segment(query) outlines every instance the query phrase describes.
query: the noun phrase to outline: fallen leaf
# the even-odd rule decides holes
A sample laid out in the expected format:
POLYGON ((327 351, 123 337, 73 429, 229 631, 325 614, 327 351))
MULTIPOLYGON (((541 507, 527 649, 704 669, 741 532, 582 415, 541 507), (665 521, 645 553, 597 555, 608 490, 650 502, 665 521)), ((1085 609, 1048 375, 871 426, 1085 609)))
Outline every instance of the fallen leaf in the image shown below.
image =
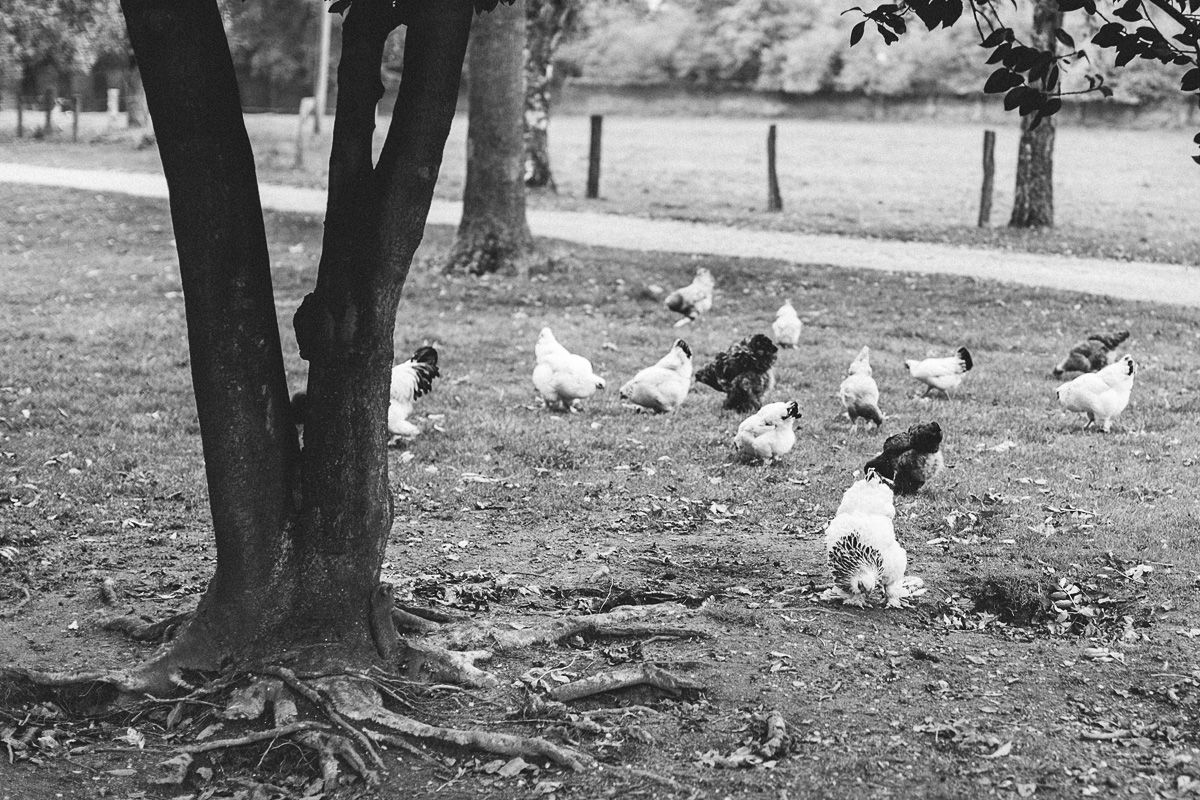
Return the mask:
POLYGON ((984 755, 983 758, 993 759, 1005 757, 1011 753, 1012 749, 1012 742, 1010 741, 999 746, 993 753, 984 755))

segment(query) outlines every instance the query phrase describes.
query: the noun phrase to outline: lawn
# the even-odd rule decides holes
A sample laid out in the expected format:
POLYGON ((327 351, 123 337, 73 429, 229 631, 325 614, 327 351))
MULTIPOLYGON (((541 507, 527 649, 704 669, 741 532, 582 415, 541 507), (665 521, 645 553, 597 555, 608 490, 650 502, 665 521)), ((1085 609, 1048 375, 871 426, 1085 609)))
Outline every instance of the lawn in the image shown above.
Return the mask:
MULTIPOLYGON (((1017 147, 1017 121, 997 130, 994 228, 977 229, 982 125, 931 122, 842 122, 826 120, 779 119, 779 171, 785 211, 775 215, 766 213, 765 142, 768 120, 672 117, 642 118, 613 115, 605 118, 601 200, 585 200, 589 119, 578 115, 554 118, 551 131, 552 155, 560 192, 531 195, 534 207, 592 210, 666 218, 710 221, 746 227, 953 243, 1020 250, 1200 264, 1200 241, 1193 224, 1200 214, 1200 170, 1191 161, 1191 133, 1182 129, 1130 130, 1061 127, 1056 147, 1056 229, 1049 231, 1011 231, 1004 227, 1010 213, 1017 147)), ((127 132, 103 135, 104 115, 84 114, 82 144, 12 139, 14 112, 0 113, 0 160, 125 170, 159 170, 156 148, 137 149, 127 132)), ((292 116, 260 114, 246 116, 263 181, 324 187, 331 125, 307 145, 304 169, 295 169, 296 120, 292 116)), ((460 116, 451 132, 437 195, 447 199, 461 198, 465 148, 465 116, 460 116)), ((380 146, 387 119, 381 118, 376 140, 380 146)))
MULTIPOLYGON (((1200 312, 971 280, 576 248, 562 272, 533 279, 449 277, 435 269, 450 231, 433 228, 409 280, 395 336, 400 354, 431 341, 442 351, 442 377, 417 409, 423 436, 391 457, 397 511, 383 575, 412 601, 504 623, 663 599, 682 601, 700 637, 635 641, 585 639, 501 657, 491 665, 505 687, 485 695, 443 688, 418 692, 420 713, 452 723, 573 741, 607 766, 580 776, 538 766, 503 778, 482 754, 439 751, 434 764, 392 751, 386 790, 437 797, 725 797, 1180 796, 1200 778, 1200 675, 1197 671, 1200 545, 1192 480, 1200 439, 1196 424, 1200 312), (792 298, 806 324, 798 349, 782 353, 774 399, 797 399, 803 411, 797 448, 778 466, 733 464, 728 444, 738 421, 701 385, 674 416, 639 415, 619 402, 615 387, 664 353, 678 332, 645 284, 680 285, 702 264, 717 276, 717 303, 701 324, 683 330, 701 365, 736 338, 766 328, 781 299, 792 298), (898 501, 897 532, 930 592, 903 610, 849 611, 816 599, 826 577, 821 532, 857 469, 876 452, 884 435, 930 418, 945 428, 947 471, 918 498, 898 501), (1128 327, 1127 348, 1141 363, 1133 402, 1109 435, 1081 431, 1083 420, 1056 407, 1049 369, 1083 332, 1128 327), (595 673, 630 660, 663 664, 708 688, 679 699, 644 688, 572 704, 572 710, 607 708, 601 733, 585 733, 543 711, 530 721, 523 688, 595 673), (576 415, 551 414, 537 407, 529 380, 535 336, 546 324, 569 349, 589 356, 609 385, 576 415), (834 392, 860 345, 870 344, 887 420, 884 432, 849 434, 834 392), (953 402, 920 400, 901 359, 949 352, 964 343, 978 364, 953 402), (1010 611, 1060 579, 1081 587, 1095 623, 1082 632, 1052 632, 1040 613, 1014 618, 1010 611), (786 753, 771 767, 718 769, 715 758, 759 739, 764 715, 781 712, 793 737, 786 753)), ((0 223, 8 281, 0 303, 8 334, 0 342, 0 450, 5 472, 0 511, 0 660, 57 669, 119 666, 146 659, 152 651, 99 629, 101 615, 131 610, 155 619, 192 606, 214 561, 177 272, 165 205, 134 199, 20 187, 0 223), (97 584, 113 579, 120 607, 103 606, 97 584)), ((46 726, 60 746, 97 745, 65 758, 44 742, 18 753, 42 760, 0 764, 0 798, 133 796, 181 731, 192 736, 213 718, 191 715, 167 732, 164 707, 135 721, 147 749, 130 748, 126 725, 46 726)), ((272 214, 268 221, 289 378, 303 385, 289 317, 315 278, 321 226, 316 219, 272 214)), ((290 748, 278 748, 264 761, 218 760, 210 785, 191 784, 185 797, 233 796, 254 781, 298 792, 306 780, 290 748)))

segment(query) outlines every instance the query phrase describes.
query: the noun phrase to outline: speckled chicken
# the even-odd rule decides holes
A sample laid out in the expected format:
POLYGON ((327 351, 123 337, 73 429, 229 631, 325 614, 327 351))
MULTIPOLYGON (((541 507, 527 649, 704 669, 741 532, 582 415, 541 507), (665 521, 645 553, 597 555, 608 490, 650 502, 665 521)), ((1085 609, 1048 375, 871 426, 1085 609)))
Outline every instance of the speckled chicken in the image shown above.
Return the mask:
POLYGON ((692 356, 690 348, 683 339, 677 339, 667 354, 655 364, 640 371, 620 389, 620 397, 642 408, 661 413, 674 411, 683 403, 689 391, 692 377, 692 356))
POLYGON ((742 460, 772 462, 792 451, 796 441, 794 422, 802 416, 796 401, 786 402, 775 402, 764 405, 759 411, 741 423, 733 440, 733 446, 742 460))
POLYGON ((774 365, 778 350, 770 338, 762 334, 754 334, 717 355, 714 360, 696 373, 697 381, 726 394, 724 409, 747 413, 757 411, 762 405, 764 396, 774 385, 774 365))
POLYGON ((913 424, 906 432, 891 435, 883 442, 883 452, 866 463, 863 474, 874 472, 891 483, 896 494, 905 495, 915 494, 941 471, 944 465, 944 459, 940 449, 943 438, 942 429, 937 422, 913 424))
POLYGON ((715 283, 713 276, 708 269, 702 267, 697 269, 695 276, 691 284, 671 292, 665 299, 664 304, 670 310, 684 316, 675 323, 676 328, 685 325, 698 319, 700 315, 712 308, 715 283))
POLYGON ((918 578, 905 578, 908 562, 906 551, 897 541, 894 528, 895 512, 892 489, 872 471, 863 479, 856 481, 843 495, 835 516, 830 522, 825 534, 827 560, 835 584, 821 596, 824 600, 839 600, 846 605, 865 607, 880 589, 887 607, 900 607, 902 598, 923 593, 923 582, 918 578))
POLYGON ((1074 345, 1067 357, 1053 368, 1053 375, 1058 378, 1068 372, 1078 372, 1082 373, 1097 372, 1112 363, 1112 351, 1129 338, 1130 332, 1125 330, 1115 332, 1090 334, 1087 339, 1074 345))

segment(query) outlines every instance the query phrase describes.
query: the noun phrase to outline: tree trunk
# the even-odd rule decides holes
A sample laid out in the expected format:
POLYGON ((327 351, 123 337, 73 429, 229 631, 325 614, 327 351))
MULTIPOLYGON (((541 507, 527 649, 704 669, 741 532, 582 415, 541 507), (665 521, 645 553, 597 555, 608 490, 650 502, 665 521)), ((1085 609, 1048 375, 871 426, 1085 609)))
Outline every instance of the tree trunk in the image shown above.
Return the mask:
POLYGON ((453 112, 472 11, 470 0, 413 1, 397 11, 388 0, 356 0, 345 18, 323 255, 316 287, 296 314, 297 339, 310 367, 302 452, 288 398, 253 157, 244 127, 233 66, 216 0, 123 0, 122 6, 144 79, 167 182, 183 281, 193 375, 217 549, 216 572, 190 621, 158 666, 214 669, 226 663, 268 659, 300 665, 370 664, 389 654, 390 603, 380 603, 379 571, 392 516, 387 470, 386 409, 396 308, 413 253, 420 241, 453 112), (385 39, 406 13, 405 67, 391 130, 377 169, 370 161, 375 105, 381 95, 380 64, 385 39))
POLYGON ((572 16, 576 0, 526 0, 525 113, 524 119, 525 185, 532 188, 548 187, 553 191, 557 191, 551 168, 548 140, 548 130, 550 118, 550 101, 549 90, 553 77, 553 57, 572 16))
MULTIPOLYGON (((1020 228, 1053 226, 1053 150, 1055 135, 1055 116, 1043 117, 1037 127, 1033 127, 1035 113, 1021 117, 1021 129, 1013 209, 1009 225, 1020 228)), ((1033 12, 1032 45, 1052 52, 1056 50, 1055 30, 1062 25, 1062 14, 1055 0, 1036 0, 1033 12)), ((1041 89, 1053 93, 1059 87, 1043 82, 1041 89)))
POLYGON ((146 96, 141 73, 139 68, 136 64, 131 66, 127 79, 126 106, 127 128, 145 128, 150 122, 146 96))
POLYGON ((523 137, 525 12, 523 0, 518 0, 512 6, 498 5, 495 10, 480 17, 469 45, 469 106, 466 177, 463 200, 463 215, 447 268, 479 274, 503 271, 527 272, 535 247, 526 216, 523 137))

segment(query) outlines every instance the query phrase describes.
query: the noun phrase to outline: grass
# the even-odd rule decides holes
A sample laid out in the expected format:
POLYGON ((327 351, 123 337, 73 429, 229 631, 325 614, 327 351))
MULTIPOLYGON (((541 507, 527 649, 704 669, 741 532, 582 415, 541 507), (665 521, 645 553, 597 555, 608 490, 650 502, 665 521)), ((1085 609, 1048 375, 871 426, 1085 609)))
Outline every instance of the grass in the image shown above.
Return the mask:
MULTIPOLYGON (((644 216, 708 221, 746 227, 941 242, 1014 250, 1200 264, 1200 243, 1193 223, 1200 211, 1200 172, 1190 160, 1193 147, 1187 131, 1061 127, 1056 146, 1056 228, 1049 231, 1013 231, 1005 227, 1011 207, 1018 137, 1016 121, 997 131, 995 199, 991 228, 976 228, 980 181, 981 125, 928 122, 849 122, 779 119, 779 173, 786 210, 778 215, 765 213, 765 120, 673 117, 648 118, 610 116, 606 120, 600 201, 584 200, 589 120, 582 116, 555 117, 551 133, 552 156, 560 193, 531 195, 533 207, 585 209, 644 216)), ((128 133, 103 134, 103 114, 83 115, 83 144, 12 139, 14 112, 0 113, 0 161, 25 161, 63 166, 158 171, 158 154, 153 147, 136 150, 128 133)), ((263 181, 325 187, 330 126, 306 147, 305 169, 295 169, 295 117, 263 114, 246 117, 263 181)), ((451 132, 437 194, 448 200, 462 197, 466 118, 460 116, 451 132)), ((376 139, 380 145, 387 119, 381 119, 376 139)))
MULTIPOLYGON (((579 601, 622 592, 709 598, 695 619, 714 639, 642 643, 646 659, 680 662, 711 691, 686 703, 634 691, 629 700, 657 708, 581 745, 608 762, 644 768, 711 794, 806 797, 1011 795, 1031 784, 1039 797, 1168 792, 1198 773, 1200 737, 1194 630, 1200 603, 1200 529, 1193 491, 1200 312, 964 279, 576 248, 568 272, 528 280, 451 278, 433 268, 451 232, 431 228, 402 302, 396 340, 399 353, 433 341, 442 353, 442 377, 418 408, 425 433, 391 460, 397 512, 383 577, 420 598, 484 595, 482 617, 509 620, 575 608, 579 601), (876 452, 884 434, 849 435, 834 393, 846 366, 863 343, 870 344, 889 432, 934 417, 946 431, 947 472, 922 497, 898 502, 897 531, 930 591, 909 610, 853 612, 818 604, 811 587, 826 580, 820 533, 857 468, 876 452), (619 404, 614 387, 664 353, 677 333, 668 314, 642 293, 643 284, 680 285, 702 264, 717 276, 717 305, 702 323, 685 331, 699 365, 736 338, 766 328, 783 297, 792 298, 806 324, 799 348, 781 357, 776 398, 796 398, 803 410, 796 450, 776 468, 735 465, 727 445, 738 421, 701 385, 674 416, 642 416, 619 404), (1054 404, 1050 368, 1081 333, 1106 326, 1132 330, 1127 349, 1143 364, 1131 405, 1110 435, 1092 433, 1054 404), (1053 636, 1043 625, 1005 626, 973 606, 972 588, 1061 578, 1121 604, 1089 636, 1053 636), (610 387, 573 416, 538 409, 529 382, 536 331, 548 323, 566 347, 589 356, 610 387), (720 770, 702 765, 701 753, 733 751, 770 707, 782 710, 797 739, 775 769, 720 770), (946 352, 968 344, 978 362, 955 401, 918 401, 901 359, 946 352), (1110 646, 1124 662, 1085 659, 1088 646, 1110 646), (1082 739, 1087 732, 1131 731, 1112 741, 1082 739)), ((0 608, 12 607, 27 588, 34 602, 0 622, 0 660, 64 667, 121 666, 149 653, 95 629, 97 580, 112 576, 134 610, 155 618, 188 606, 203 588, 213 558, 198 432, 190 393, 182 308, 164 204, 45 189, 17 188, 0 225, 9 278, 1 304, 11 335, 0 340, 0 444, 5 474, 0 546, 16 549, 0 562, 0 608)), ((488 759, 453 753, 449 772, 407 762, 392 774, 416 797, 531 797, 539 779, 559 783, 558 796, 688 796, 632 776, 543 774, 505 780, 480 769, 488 759)), ((302 385, 289 316, 314 279, 321 224, 303 217, 268 216, 289 379, 302 385)), ((538 669, 579 676, 608 666, 612 642, 583 642, 498 660, 506 682, 538 669)), ((430 712, 460 725, 501 710, 439 701, 430 712)), ((40 798, 46 773, 1 766, 40 798)), ((103 778, 117 795, 136 789, 140 778, 103 778)), ((100 755, 87 763, 99 772, 122 764, 100 755)), ((503 692, 493 700, 515 712, 517 693, 503 692)), ((561 733, 549 722, 535 729, 554 739, 561 733)), ((75 786, 65 772, 53 793, 75 786)))

